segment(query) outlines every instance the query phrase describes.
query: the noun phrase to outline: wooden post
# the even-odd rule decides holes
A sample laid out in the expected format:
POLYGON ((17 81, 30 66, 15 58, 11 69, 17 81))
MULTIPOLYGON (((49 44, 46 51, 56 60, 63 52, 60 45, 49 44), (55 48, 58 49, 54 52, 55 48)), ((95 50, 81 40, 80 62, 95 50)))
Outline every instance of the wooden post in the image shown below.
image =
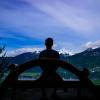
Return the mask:
MULTIPOLYGON (((14 100, 16 93, 16 87, 13 87, 12 89, 11 100, 14 100)), ((10 67, 10 73, 13 73, 13 70, 14 72, 16 67, 15 64, 12 64, 8 67, 10 67)))

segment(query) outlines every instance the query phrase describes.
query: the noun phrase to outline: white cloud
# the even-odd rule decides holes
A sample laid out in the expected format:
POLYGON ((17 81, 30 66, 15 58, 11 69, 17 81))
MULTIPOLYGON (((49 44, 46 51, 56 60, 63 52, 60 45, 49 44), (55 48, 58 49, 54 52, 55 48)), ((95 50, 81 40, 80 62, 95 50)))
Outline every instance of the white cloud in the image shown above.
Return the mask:
MULTIPOLYGON (((90 9, 79 8, 77 5, 77 7, 73 5, 69 5, 61 0, 56 1, 52 3, 48 0, 47 1, 46 3, 46 1, 44 2, 38 3, 40 2, 35 2, 31 1, 31 4, 40 10, 44 12, 55 19, 56 20, 58 20, 59 24, 60 22, 62 26, 66 26, 66 27, 71 29, 77 32, 81 32, 79 33, 85 35, 88 36, 86 35, 93 34, 94 34, 94 30, 95 32, 99 27, 100 29, 99 19, 100 15, 95 13, 94 11, 90 9), (95 17, 94 15, 95 14, 95 17), (87 33, 88 31, 88 34, 87 33)), ((92 6, 94 5, 89 5, 92 6)), ((98 11, 97 13, 99 13, 98 11)))
POLYGON ((61 52, 70 53, 68 54, 72 55, 78 52, 76 47, 74 46, 72 42, 60 41, 62 42, 60 42, 59 38, 56 42, 57 44, 53 44, 55 45, 53 46, 55 50, 57 50, 61 52), (57 41, 58 41, 59 42, 57 42, 57 41))
POLYGON ((100 47, 100 40, 94 42, 90 41, 88 42, 84 45, 82 46, 87 49, 88 48, 95 48, 100 47))
MULTIPOLYGON (((83 5, 82 6, 81 8, 78 4, 76 7, 74 3, 70 4, 66 2, 62 2, 65 0, 56 0, 51 2, 51 0, 24 0, 30 5, 26 5, 26 9, 25 6, 23 9, 19 7, 19 9, 13 10, 1 9, 0 16, 1 26, 3 22, 3 24, 6 29, 11 29, 9 30, 16 31, 19 36, 21 32, 21 35, 29 37, 46 37, 49 33, 51 37, 55 35, 51 34, 55 30, 64 31, 59 28, 63 27, 67 29, 68 28, 74 31, 73 34, 78 34, 85 35, 87 38, 87 35, 96 34, 96 32, 100 27, 100 23, 99 25, 100 20, 100 16, 99 11, 94 11, 94 9, 91 9, 85 8, 86 2, 90 8, 94 6, 94 4, 90 3, 94 1, 86 0, 79 4, 83 5), (31 9, 28 9, 29 8, 31 9)), ((55 32, 56 35, 58 35, 58 32, 57 33, 55 32)), ((98 5, 100 4, 98 3, 97 3, 98 5)), ((66 32, 65 35, 67 35, 66 32)), ((59 35, 60 37, 61 35, 61 34, 59 35)), ((95 4, 96 6, 96 3, 95 4)))
POLYGON ((42 48, 20 48, 15 50, 9 51, 7 52, 7 56, 13 57, 19 55, 23 53, 29 52, 33 52, 36 51, 37 53, 42 50, 44 49, 42 48))
POLYGON ((0 34, 4 37, 3 33, 5 34, 6 33, 8 37, 9 36, 12 37, 13 35, 14 39, 16 36, 14 37, 14 35, 10 33, 11 32, 17 33, 20 36, 24 36, 34 38, 46 38, 48 34, 48 36, 53 36, 55 35, 54 32, 57 33, 54 31, 58 31, 56 30, 60 28, 58 27, 62 27, 57 21, 52 18, 47 16, 47 15, 39 13, 35 11, 34 10, 34 14, 32 10, 31 12, 19 10, 20 11, 11 11, 3 9, 0 13, 0 28, 2 25, 3 29, 3 32, 0 34), (7 32, 10 32, 8 34, 7 33, 7 32))

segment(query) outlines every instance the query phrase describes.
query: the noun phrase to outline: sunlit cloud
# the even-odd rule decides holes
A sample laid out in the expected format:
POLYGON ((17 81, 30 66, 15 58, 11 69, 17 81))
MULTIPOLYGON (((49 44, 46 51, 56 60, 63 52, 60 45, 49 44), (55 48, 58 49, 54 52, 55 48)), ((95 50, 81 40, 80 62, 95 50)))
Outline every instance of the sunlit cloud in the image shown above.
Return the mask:
POLYGON ((100 47, 100 40, 94 42, 92 41, 90 41, 86 43, 83 47, 86 48, 96 48, 100 47))

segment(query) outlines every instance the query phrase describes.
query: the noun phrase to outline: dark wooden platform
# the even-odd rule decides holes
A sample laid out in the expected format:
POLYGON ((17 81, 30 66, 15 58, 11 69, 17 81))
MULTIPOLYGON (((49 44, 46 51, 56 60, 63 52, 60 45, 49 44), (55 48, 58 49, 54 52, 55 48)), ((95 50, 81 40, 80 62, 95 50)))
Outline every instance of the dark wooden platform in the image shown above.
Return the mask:
MULTIPOLYGON (((93 95, 89 89, 88 91, 88 87, 84 87, 80 88, 81 86, 80 81, 65 81, 61 84, 55 83, 53 82, 49 83, 51 82, 47 83, 43 82, 42 83, 36 82, 35 84, 35 81, 29 80, 19 80, 13 85, 9 85, 9 87, 5 95, 4 97, 3 95, 3 100, 11 100, 12 95, 14 99, 12 100, 23 100, 21 99, 26 100, 41 100, 42 93, 41 88, 42 87, 44 87, 46 92, 47 98, 46 100, 57 100, 54 98, 52 97, 52 93, 55 87, 57 87, 58 88, 56 92, 59 98, 60 99, 56 99, 58 100, 84 100, 88 98, 88 100, 95 100, 94 96, 93 95), (80 96, 80 97, 78 96, 79 94, 80 96)), ((100 86, 98 86, 100 85, 96 86, 99 92, 100 90, 100 86)), ((45 100, 44 98, 43 100, 45 100)))
MULTIPOLYGON (((56 92, 59 97, 58 99, 57 97, 56 100, 76 100, 75 99, 79 100, 83 100, 87 98, 89 100, 100 100, 100 86, 98 86, 94 85, 88 77, 88 71, 85 69, 83 69, 83 71, 78 70, 77 68, 70 64, 66 62, 60 60, 54 59, 38 59, 36 60, 27 62, 21 65, 18 66, 20 67, 15 68, 15 70, 10 73, 2 84, 1 83, 0 90, 0 100, 3 96, 3 100, 36 100, 40 100, 41 94, 41 88, 50 88, 46 92, 47 95, 50 95, 50 89, 52 88, 58 88, 56 92), (45 78, 43 75, 37 80, 36 81, 32 80, 17 80, 18 76, 23 72, 28 69, 37 66, 42 66, 40 65, 47 66, 49 64, 50 67, 51 65, 51 69, 55 66, 60 66, 65 69, 68 70, 77 76, 78 76, 79 80, 80 81, 63 81, 55 79, 50 80, 46 79, 48 78, 45 74, 45 78), (8 94, 11 95, 9 98, 8 94), (64 90, 62 93, 61 90, 64 90), (3 95, 6 94, 5 96, 3 95)), ((52 96, 48 96, 48 99, 45 99, 48 100, 55 100, 55 98, 52 98, 52 96)), ((44 98, 42 100, 46 100, 44 99, 44 98)))

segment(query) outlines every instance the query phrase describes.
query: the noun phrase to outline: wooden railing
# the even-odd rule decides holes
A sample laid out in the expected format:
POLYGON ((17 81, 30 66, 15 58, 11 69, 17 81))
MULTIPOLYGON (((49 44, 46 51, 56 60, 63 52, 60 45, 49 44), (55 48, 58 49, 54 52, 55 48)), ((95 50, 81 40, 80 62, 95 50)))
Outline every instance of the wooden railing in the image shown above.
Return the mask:
POLYGON ((8 88, 14 88, 15 91, 15 88, 31 88, 35 87, 35 88, 37 87, 42 88, 51 87, 58 88, 56 87, 60 88, 59 87, 63 88, 67 87, 65 88, 78 88, 79 91, 77 92, 79 93, 78 96, 80 95, 81 88, 88 88, 92 91, 96 98, 100 97, 99 94, 100 90, 99 92, 96 87, 91 81, 92 80, 89 80, 88 76, 88 72, 85 68, 83 71, 79 71, 77 68, 70 64, 64 61, 55 59, 36 59, 38 60, 33 60, 20 65, 16 67, 14 65, 11 67, 14 67, 10 74, 9 74, 3 83, 1 84, 0 89, 0 97, 2 97, 5 92, 8 88), (65 81, 53 80, 53 82, 51 78, 51 80, 46 80, 47 78, 47 76, 42 74, 40 78, 34 81, 30 80, 18 80, 18 76, 23 72, 28 69, 33 68, 31 67, 35 67, 36 66, 40 66, 42 70, 43 68, 41 67, 47 66, 51 67, 50 69, 48 68, 47 72, 51 71, 56 72, 56 70, 60 65, 60 67, 64 68, 64 69, 69 71, 76 75, 79 79, 79 81, 65 81), (54 66, 57 66, 57 68, 55 69, 54 70, 54 66))

